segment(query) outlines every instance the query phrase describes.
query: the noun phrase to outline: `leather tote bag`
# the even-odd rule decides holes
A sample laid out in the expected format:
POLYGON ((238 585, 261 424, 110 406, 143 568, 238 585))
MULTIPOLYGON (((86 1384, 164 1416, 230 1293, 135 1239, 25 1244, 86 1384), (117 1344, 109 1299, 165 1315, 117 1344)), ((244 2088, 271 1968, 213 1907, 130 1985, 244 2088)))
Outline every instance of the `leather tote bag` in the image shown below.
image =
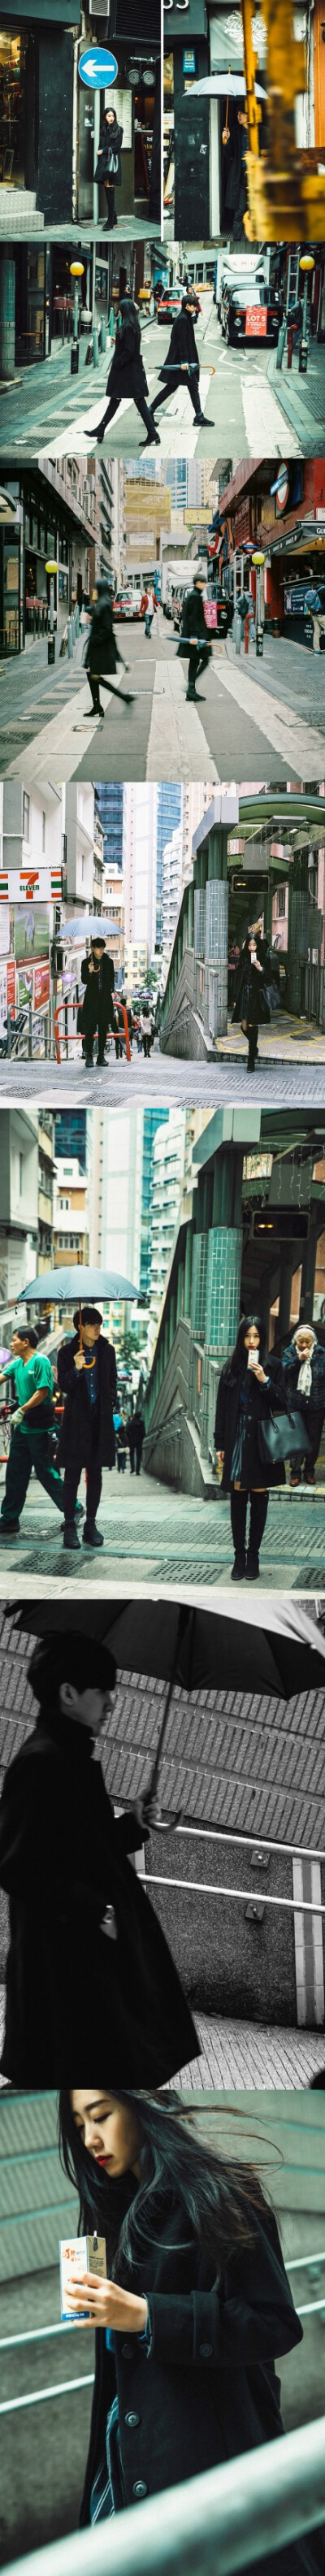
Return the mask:
POLYGON ((272 1465, 285 1462, 286 1458, 299 1454, 309 1455, 312 1445, 306 1423, 298 1409, 288 1407, 286 1412, 274 1415, 272 1411, 267 1417, 258 1423, 257 1434, 259 1455, 262 1465, 272 1465))

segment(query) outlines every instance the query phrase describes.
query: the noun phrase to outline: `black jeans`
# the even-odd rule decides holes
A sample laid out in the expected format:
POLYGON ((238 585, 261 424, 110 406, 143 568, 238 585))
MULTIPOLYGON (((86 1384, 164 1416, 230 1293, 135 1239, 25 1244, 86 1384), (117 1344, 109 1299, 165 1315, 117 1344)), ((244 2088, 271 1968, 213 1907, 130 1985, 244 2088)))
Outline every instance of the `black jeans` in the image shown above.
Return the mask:
MULTIPOLYGON (((309 1402, 305 1401, 302 1411, 302 1440, 300 1457, 295 1454, 292 1468, 301 1467, 304 1458, 307 1472, 315 1468, 319 1452, 325 1415, 325 1411, 312 1406, 309 1402), (305 1418, 312 1449, 305 1452, 303 1442, 303 1422, 305 1418)), ((296 1407, 299 1400, 296 1394, 292 1400, 296 1407)))
MULTIPOLYGON (((93 1456, 87 1470, 87 1523, 92 1524, 95 1520, 100 1498, 102 1486, 102 1471, 97 1459, 93 1456)), ((78 1488, 82 1467, 76 1467, 69 1462, 65 1470, 63 1492, 65 1522, 73 1523, 78 1488)))
POLYGON ((100 992, 98 998, 98 1006, 94 995, 94 1002, 85 1019, 82 1035, 85 1039, 87 1058, 92 1056, 94 1037, 98 1028, 98 1053, 100 1057, 104 1054, 106 1036, 108 1027, 115 1031, 113 1008, 111 1000, 106 1001, 100 992))
POLYGON ((196 647, 191 647, 189 654, 188 675, 188 685, 191 686, 195 685, 199 672, 203 670, 208 664, 210 657, 209 647, 202 646, 198 643, 196 647))
MULTIPOLYGON (((184 374, 184 387, 188 390, 194 412, 197 418, 200 415, 201 409, 199 386, 199 377, 186 374, 184 374)), ((164 384, 154 399, 152 406, 152 411, 154 415, 158 407, 171 398, 173 391, 180 389, 177 386, 173 387, 164 384)))
POLYGON ((12 1432, 6 1475, 5 1494, 1 1509, 1 1521, 8 1527, 18 1520, 24 1504, 33 1467, 37 1477, 52 1501, 56 1504, 62 1515, 64 1506, 64 1487, 59 1474, 52 1464, 49 1446, 49 1436, 46 1430, 37 1432, 25 1431, 19 1425, 12 1432))
MULTIPOLYGON (((153 425, 153 414, 146 401, 144 396, 138 396, 134 393, 130 398, 134 403, 137 410, 148 431, 152 433, 153 425)), ((111 395, 108 405, 100 423, 100 431, 101 437, 106 426, 108 426, 116 415, 122 399, 122 395, 116 396, 111 395)))

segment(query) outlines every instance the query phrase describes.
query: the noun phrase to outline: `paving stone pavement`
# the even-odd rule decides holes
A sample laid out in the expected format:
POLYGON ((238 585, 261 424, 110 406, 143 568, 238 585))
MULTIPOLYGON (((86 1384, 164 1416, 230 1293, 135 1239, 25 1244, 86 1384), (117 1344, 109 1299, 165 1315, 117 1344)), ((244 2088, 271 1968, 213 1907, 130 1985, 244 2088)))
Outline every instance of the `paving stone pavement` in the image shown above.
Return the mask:
MULTIPOLYGON (((95 1554, 81 1543, 78 1551, 71 1554, 63 1548, 63 1524, 32 1473, 19 1536, 0 1544, 0 1598, 5 1598, 12 1583, 23 1592, 29 1586, 33 1597, 44 1582, 51 1598, 61 1594, 63 1580, 71 1593, 96 1581, 96 1586, 117 1583, 188 1586, 194 1583, 218 1589, 230 1580, 233 1557, 228 1502, 221 1501, 218 1489, 210 1502, 177 1491, 143 1473, 139 1482, 126 1474, 122 1479, 115 1470, 105 1472, 97 1525, 104 1531, 104 1550, 95 1554)), ((292 1492, 286 1487, 271 1496, 261 1559, 262 1586, 269 1590, 325 1591, 325 1492, 292 1492)), ((83 1481, 80 1486, 81 1500, 86 1499, 83 1481)))
MULTIPOLYGON (((179 2081, 184 2095, 202 2090, 209 2092, 216 2088, 296 2090, 308 2087, 312 2077, 324 2064, 325 2056, 324 2034, 313 2031, 299 2031, 237 2021, 196 2014, 196 2025, 201 2043, 201 2058, 193 2060, 193 2065, 182 2070, 179 2081)), ((0 1988, 0 2047, 3 2042, 5 2014, 5 1988, 3 1984, 0 1988)), ((9 2089, 6 2081, 0 2074, 0 2088, 9 2089)))
MULTIPOLYGON (((71 1099, 84 1106, 120 1105, 140 1099, 149 1104, 154 1100, 170 1103, 173 1098, 179 1106, 200 1102, 214 1108, 224 1102, 247 1104, 246 1050, 243 1044, 243 1055, 234 1057, 230 1046, 223 1057, 205 1062, 168 1055, 155 1048, 148 1064, 134 1050, 130 1065, 110 1054, 106 1069, 87 1074, 80 1064, 63 1061, 60 1066, 44 1059, 17 1063, 0 1060, 0 1100, 7 1106, 19 1099, 41 1101, 51 1107, 66 1107, 71 1099)), ((263 1107, 300 1105, 324 1108, 324 1062, 306 1061, 305 1055, 297 1064, 295 1059, 271 1064, 264 1055, 259 1064, 254 1098, 261 1096, 263 1107)))

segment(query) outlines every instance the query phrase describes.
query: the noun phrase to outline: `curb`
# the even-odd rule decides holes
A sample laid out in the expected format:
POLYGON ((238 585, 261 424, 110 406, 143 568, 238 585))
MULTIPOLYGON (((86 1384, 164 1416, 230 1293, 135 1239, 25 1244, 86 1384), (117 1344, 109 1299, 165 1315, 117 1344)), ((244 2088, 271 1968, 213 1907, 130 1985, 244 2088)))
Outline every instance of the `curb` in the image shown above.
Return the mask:
POLYGON ((272 351, 268 362, 267 375, 285 417, 301 439, 303 452, 306 452, 306 434, 309 442, 309 451, 316 457, 325 451, 325 431, 323 422, 316 423, 314 416, 308 410, 308 405, 304 405, 299 399, 299 394, 292 388, 282 382, 282 373, 276 371, 276 352, 272 351), (322 438, 324 447, 319 446, 322 438))

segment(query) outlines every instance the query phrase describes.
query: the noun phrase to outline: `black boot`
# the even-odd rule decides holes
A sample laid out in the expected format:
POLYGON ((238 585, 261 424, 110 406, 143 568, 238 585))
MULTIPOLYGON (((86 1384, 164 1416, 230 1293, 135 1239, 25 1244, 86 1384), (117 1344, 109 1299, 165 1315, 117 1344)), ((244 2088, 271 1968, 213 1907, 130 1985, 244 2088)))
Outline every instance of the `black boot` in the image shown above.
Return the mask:
POLYGON ((260 1570, 259 1565, 259 1548, 262 1540, 267 1518, 269 1496, 268 1492, 258 1491, 252 1491, 250 1498, 251 1506, 250 1517, 249 1544, 247 1557, 246 1572, 248 1580, 258 1580, 260 1570))
POLYGON ((245 1577, 246 1567, 245 1542, 246 1528, 247 1492, 238 1490, 233 1486, 231 1490, 231 1522, 235 1553, 231 1577, 232 1581, 239 1581, 245 1577))
POLYGON ((102 1547, 104 1540, 103 1534, 100 1533, 95 1522, 89 1523, 86 1521, 83 1533, 83 1544, 88 1547, 97 1548, 102 1547))
POLYGON ((255 1073, 255 1062, 258 1042, 257 1033, 253 1027, 250 1027, 248 1033, 248 1050, 247 1073, 255 1073))
POLYGON ((75 1550, 79 1549, 80 1544, 76 1528, 74 1521, 70 1523, 66 1522, 64 1526, 63 1544, 66 1549, 75 1550))

